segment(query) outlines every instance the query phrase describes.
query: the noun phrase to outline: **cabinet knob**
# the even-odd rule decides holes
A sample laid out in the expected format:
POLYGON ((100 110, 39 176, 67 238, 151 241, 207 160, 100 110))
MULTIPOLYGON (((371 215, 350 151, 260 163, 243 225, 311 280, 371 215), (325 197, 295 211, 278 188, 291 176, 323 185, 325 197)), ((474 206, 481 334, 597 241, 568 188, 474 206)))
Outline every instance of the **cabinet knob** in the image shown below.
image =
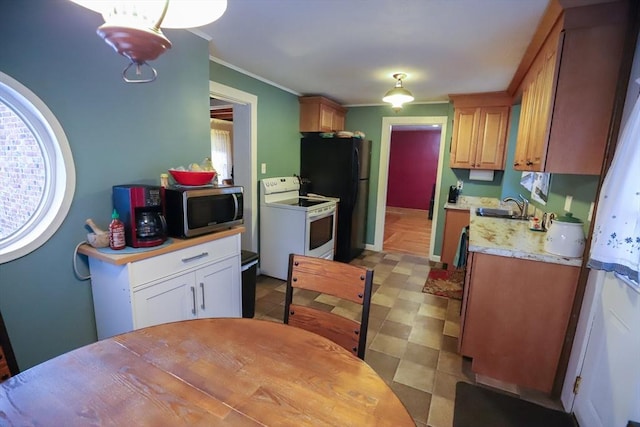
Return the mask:
POLYGON ((532 163, 529 159, 526 163, 527 166, 531 166, 533 165, 533 161, 532 163))

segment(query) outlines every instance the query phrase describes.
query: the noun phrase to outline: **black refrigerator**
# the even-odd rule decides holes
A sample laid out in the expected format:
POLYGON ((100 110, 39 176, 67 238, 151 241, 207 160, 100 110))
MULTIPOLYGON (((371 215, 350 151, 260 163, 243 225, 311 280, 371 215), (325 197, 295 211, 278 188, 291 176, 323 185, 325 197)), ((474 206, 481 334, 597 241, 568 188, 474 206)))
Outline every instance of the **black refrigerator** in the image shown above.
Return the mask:
POLYGON ((366 239, 366 228, 368 204, 371 148, 371 141, 358 138, 324 138, 317 135, 309 135, 302 138, 301 147, 300 177, 310 179, 310 192, 326 196, 336 197, 340 199, 338 206, 336 249, 334 259, 344 262, 349 262, 364 250, 366 239))

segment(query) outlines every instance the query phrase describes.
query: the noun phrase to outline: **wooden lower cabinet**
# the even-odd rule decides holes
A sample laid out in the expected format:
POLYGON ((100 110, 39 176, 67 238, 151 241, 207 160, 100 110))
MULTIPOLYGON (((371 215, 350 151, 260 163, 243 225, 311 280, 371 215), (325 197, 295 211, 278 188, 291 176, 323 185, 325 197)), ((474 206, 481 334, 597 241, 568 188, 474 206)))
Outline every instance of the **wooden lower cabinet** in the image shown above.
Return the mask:
POLYGON ((440 262, 446 264, 448 270, 455 269, 453 263, 460 239, 461 232, 463 228, 469 225, 470 219, 470 210, 449 209, 445 209, 445 221, 442 250, 440 262))
POLYGON ((576 290, 580 268, 576 267, 479 253, 469 253, 466 285, 463 302, 459 348, 461 354, 473 358, 472 369, 475 373, 520 386, 550 393, 552 389, 576 290))

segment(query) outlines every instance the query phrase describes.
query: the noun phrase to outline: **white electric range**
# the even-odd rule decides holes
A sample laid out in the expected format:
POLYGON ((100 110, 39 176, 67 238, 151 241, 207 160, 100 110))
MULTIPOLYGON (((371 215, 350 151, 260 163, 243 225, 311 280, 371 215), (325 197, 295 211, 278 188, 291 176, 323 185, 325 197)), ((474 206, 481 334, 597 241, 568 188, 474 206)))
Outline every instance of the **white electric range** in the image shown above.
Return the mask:
POLYGON ((287 280, 289 254, 293 253, 329 259, 333 259, 334 254, 336 223, 336 199, 332 198, 312 197, 299 195, 300 186, 298 177, 263 178, 260 187, 260 273, 283 280, 287 280))

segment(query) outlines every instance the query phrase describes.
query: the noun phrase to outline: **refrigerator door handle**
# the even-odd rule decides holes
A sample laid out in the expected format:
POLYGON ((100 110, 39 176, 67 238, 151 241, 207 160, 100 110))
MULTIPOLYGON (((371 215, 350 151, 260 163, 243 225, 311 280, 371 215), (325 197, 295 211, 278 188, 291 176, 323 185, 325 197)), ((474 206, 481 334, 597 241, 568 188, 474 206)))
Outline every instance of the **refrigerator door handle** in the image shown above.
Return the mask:
POLYGON ((353 172, 352 182, 353 188, 353 195, 354 199, 352 205, 356 205, 358 198, 359 187, 360 167, 360 152, 358 148, 359 147, 355 147, 355 156, 354 161, 355 165, 353 172))

